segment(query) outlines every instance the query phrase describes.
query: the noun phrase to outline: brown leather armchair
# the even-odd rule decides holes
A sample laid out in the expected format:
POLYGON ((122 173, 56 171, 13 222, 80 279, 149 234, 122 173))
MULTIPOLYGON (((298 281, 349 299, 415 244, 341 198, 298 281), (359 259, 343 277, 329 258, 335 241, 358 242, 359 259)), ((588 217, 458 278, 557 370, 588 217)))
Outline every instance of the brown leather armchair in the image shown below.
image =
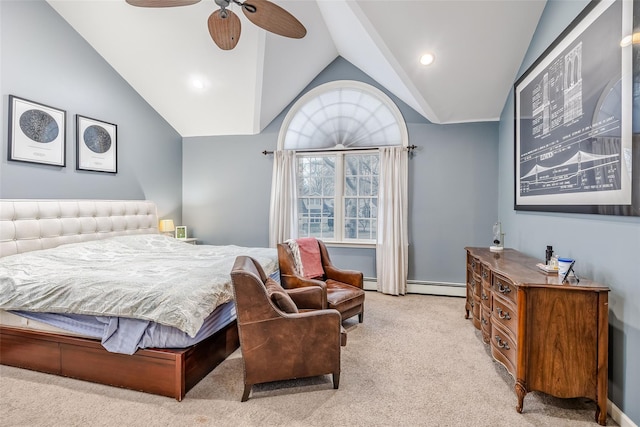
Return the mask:
POLYGON ((346 333, 341 325, 341 315, 334 309, 317 309, 326 304, 323 288, 317 287, 287 291, 274 281, 267 278, 260 264, 251 257, 239 256, 236 260, 231 273, 234 292, 240 343, 244 366, 244 390, 241 401, 246 401, 254 384, 288 379, 333 374, 333 388, 338 390, 340 375, 340 346, 346 344, 346 333), (306 308, 315 310, 299 312, 295 300, 306 308))
POLYGON ((320 286, 326 289, 327 307, 338 310, 341 314, 343 320, 358 314, 359 323, 363 323, 365 293, 363 289, 363 273, 358 271, 338 269, 331 262, 326 246, 321 240, 317 240, 320 250, 321 260, 324 272, 323 277, 318 279, 309 279, 298 275, 295 266, 294 257, 288 243, 281 243, 277 244, 281 282, 283 287, 287 289, 293 289, 310 286, 320 286))

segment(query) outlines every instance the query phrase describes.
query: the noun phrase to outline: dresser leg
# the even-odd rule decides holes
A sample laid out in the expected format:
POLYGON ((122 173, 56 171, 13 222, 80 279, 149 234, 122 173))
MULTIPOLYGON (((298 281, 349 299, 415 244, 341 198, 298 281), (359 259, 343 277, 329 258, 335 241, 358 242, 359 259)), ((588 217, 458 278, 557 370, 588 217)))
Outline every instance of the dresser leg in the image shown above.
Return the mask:
POLYGON ((595 415, 595 419, 598 423, 599 425, 606 426, 607 418, 607 413, 606 404, 604 404, 604 408, 601 407, 601 403, 598 403, 598 404, 595 415))
POLYGON ((516 409, 518 413, 522 413, 523 409, 523 402, 524 398, 527 393, 527 391, 523 384, 519 382, 517 382, 515 386, 515 391, 517 395, 518 401, 518 405, 517 403, 516 409))

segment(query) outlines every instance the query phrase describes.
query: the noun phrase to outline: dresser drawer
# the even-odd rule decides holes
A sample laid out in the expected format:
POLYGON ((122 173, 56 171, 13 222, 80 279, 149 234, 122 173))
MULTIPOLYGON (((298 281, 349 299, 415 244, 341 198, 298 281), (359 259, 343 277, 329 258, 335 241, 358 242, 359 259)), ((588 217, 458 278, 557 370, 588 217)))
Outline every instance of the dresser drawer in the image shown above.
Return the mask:
POLYGON ((480 299, 483 306, 489 311, 491 311, 492 304, 491 303, 491 293, 489 289, 481 285, 480 290, 480 299))
POLYGON ((484 285, 485 284, 489 287, 490 285, 491 271, 489 267, 483 264, 481 267, 481 279, 484 285))
POLYGON ((472 272, 479 275, 481 271, 481 264, 479 260, 478 260, 474 257, 470 255, 468 255, 467 263, 472 272))
POLYGON ((492 320, 504 329, 515 342, 517 335, 517 311, 514 305, 502 298, 498 297, 493 300, 492 320))
POLYGON ((481 305, 479 298, 477 296, 473 296, 471 306, 472 304, 472 322, 477 329, 480 329, 481 327, 480 319, 481 305))
POLYGON ((499 275, 494 273, 492 276, 492 290, 493 294, 499 296, 503 297, 514 304, 516 304, 516 286, 512 282, 505 278, 499 275))
POLYGON ((515 369, 517 358, 516 345, 506 332, 500 328, 498 322, 493 321, 491 324, 491 334, 490 338, 491 344, 491 350, 493 357, 504 365, 514 378, 517 374, 515 369))
POLYGON ((471 290, 471 294, 479 297, 481 293, 482 284, 481 283, 478 279, 478 275, 472 275, 469 277, 469 281, 468 286, 471 290))
POLYGON ((483 339, 485 343, 489 343, 491 335, 491 314, 490 310, 486 309, 483 304, 481 308, 481 313, 480 318, 481 328, 483 339))

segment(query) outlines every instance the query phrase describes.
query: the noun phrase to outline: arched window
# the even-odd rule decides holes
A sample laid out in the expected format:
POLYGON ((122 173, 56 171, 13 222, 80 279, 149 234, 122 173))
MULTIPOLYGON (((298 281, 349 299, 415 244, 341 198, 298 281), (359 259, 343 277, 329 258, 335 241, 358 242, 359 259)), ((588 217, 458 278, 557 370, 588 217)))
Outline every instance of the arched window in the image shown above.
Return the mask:
POLYGON ((395 145, 407 146, 408 140, 406 125, 400 111, 396 105, 388 96, 378 89, 362 82, 341 80, 324 84, 313 89, 300 98, 292 107, 285 118, 279 135, 278 149, 299 150, 319 150, 346 149, 395 145))
POLYGON ((278 138, 278 150, 296 150, 296 187, 297 237, 317 237, 331 243, 375 244, 377 238, 378 194, 380 163, 378 147, 389 146, 408 146, 408 138, 406 125, 398 107, 387 95, 373 86, 358 81, 335 81, 314 88, 299 99, 292 107, 285 118, 278 138))

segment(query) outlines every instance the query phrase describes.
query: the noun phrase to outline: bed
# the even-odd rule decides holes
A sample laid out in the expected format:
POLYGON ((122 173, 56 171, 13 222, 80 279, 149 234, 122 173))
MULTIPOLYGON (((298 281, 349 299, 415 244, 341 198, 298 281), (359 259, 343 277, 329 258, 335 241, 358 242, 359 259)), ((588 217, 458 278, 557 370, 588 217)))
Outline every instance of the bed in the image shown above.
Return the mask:
MULTIPOLYGON (((263 259, 263 265, 272 272, 277 268, 277 255, 274 249, 189 245, 158 234, 155 203, 149 201, 87 200, 0 200, 0 254, 2 258, 0 284, 3 288, 1 307, 22 312, 0 310, 0 364, 14 366, 172 397, 180 401, 188 391, 239 346, 235 316, 229 294, 231 265, 238 254, 250 254, 263 259), (108 316, 100 319, 142 322, 155 326, 178 328, 190 336, 197 336, 212 317, 226 306, 225 321, 213 333, 184 348, 140 348, 129 354, 107 350, 101 340, 81 332, 75 333, 27 316, 50 310, 60 313, 83 316, 108 316), (107 278, 87 287, 97 291, 108 312, 96 311, 94 300, 82 301, 67 297, 74 289, 48 289, 50 278, 67 283, 73 275, 63 263, 50 273, 46 272, 50 257, 61 259, 72 256, 74 263, 86 255, 86 263, 94 267, 97 276, 107 278), (150 261, 140 271, 130 268, 109 256, 110 251, 126 259, 130 246, 154 247, 143 253, 150 261), (137 288, 145 289, 153 282, 152 292, 144 297, 145 303, 127 299, 136 295, 124 288, 125 296, 115 293, 121 286, 120 281, 134 281, 137 288), (7 289, 20 281, 30 284, 29 290, 23 296, 10 294, 7 289), (224 273, 210 271, 217 282, 215 292, 207 289, 210 264, 222 266, 224 273), (113 264, 121 278, 111 277, 101 262, 113 264), (66 296, 47 307, 49 296, 56 293, 66 296), (189 298, 194 305, 185 306, 168 298, 189 298), (139 311, 141 305, 153 306, 152 313, 139 311), (20 272, 23 263, 30 272, 25 279, 20 272), (165 254, 156 254, 156 245, 165 254), (99 255, 87 250, 103 250, 99 255), (177 258, 178 268, 171 258, 177 258), (41 264, 26 264, 35 260, 41 264), (183 312, 188 312, 188 317, 181 317, 183 312), (65 306, 67 299, 74 302, 65 306)), ((81 277, 92 275, 82 272, 81 277)))

